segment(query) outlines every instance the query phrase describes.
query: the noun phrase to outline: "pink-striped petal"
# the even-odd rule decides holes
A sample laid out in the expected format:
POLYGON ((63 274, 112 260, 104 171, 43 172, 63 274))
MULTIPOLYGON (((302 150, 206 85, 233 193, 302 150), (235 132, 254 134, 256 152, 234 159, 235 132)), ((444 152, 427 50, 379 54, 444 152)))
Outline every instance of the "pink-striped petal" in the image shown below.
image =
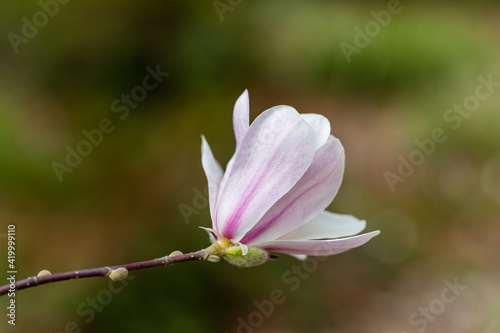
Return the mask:
MULTIPOLYGON (((236 101, 233 112, 233 127, 235 135, 236 145, 236 149, 238 148, 242 139, 248 130, 249 126, 249 101, 248 90, 245 90, 236 101)), ((226 174, 230 174, 234 161, 235 153, 229 161, 226 167, 226 174)), ((212 216, 212 223, 215 228, 219 227, 217 219, 212 216)), ((220 184, 220 188, 223 188, 228 179, 229 178, 225 177, 220 184)), ((216 201, 218 202, 220 196, 218 196, 216 201)))
POLYGON ((319 114, 315 114, 311 113, 312 114, 301 114, 302 118, 315 130, 317 137, 317 148, 321 147, 325 143, 326 143, 330 135, 331 129, 329 120, 325 117, 319 114))
POLYGON ((280 237, 279 240, 301 240, 324 239, 346 237, 358 234, 366 228, 366 220, 360 220, 352 215, 338 214, 327 211, 323 211, 317 216, 314 219, 298 228, 287 233, 280 237))
POLYGON ((214 156, 209 145, 204 136, 202 136, 202 165, 206 175, 208 183, 209 193, 209 197, 210 213, 213 222, 215 219, 215 210, 218 194, 220 184, 223 178, 224 173, 222 168, 214 156))
POLYGON ((231 172, 232 168, 234 164, 236 153, 231 157, 226 167, 226 171, 225 172, 222 180, 219 187, 218 195, 216 201, 215 213, 215 217, 212 217, 212 224, 217 230, 219 227, 217 216, 217 208, 219 204, 220 200, 220 197, 223 191, 222 190, 225 186, 225 185, 229 178, 227 177, 231 172))
POLYGON ((288 232, 297 228, 316 217, 329 205, 335 196, 340 186, 342 180, 344 169, 344 150, 342 145, 339 140, 330 135, 328 141, 316 151, 313 161, 305 174, 290 191, 277 202, 262 218, 240 241, 251 246, 252 243, 274 240, 288 232))
POLYGON ((242 139, 246 133, 249 127, 249 97, 248 92, 246 89, 242 94, 237 100, 234 107, 233 114, 233 125, 235 136, 236 142, 236 146, 238 147, 242 139))
POLYGON ((278 106, 264 112, 256 118, 243 138, 233 157, 234 161, 231 170, 226 171, 223 182, 224 186, 220 188, 219 193, 218 205, 216 211, 217 228, 223 236, 234 241, 239 241, 243 235, 259 221, 269 208, 291 189, 304 174, 309 167, 313 159, 315 149, 316 139, 314 131, 302 118, 295 109, 285 106, 278 106))
POLYGON ((326 240, 278 240, 261 243, 253 244, 252 247, 259 248, 271 252, 277 252, 289 254, 299 254, 315 256, 323 256, 336 254, 361 246, 380 233, 380 231, 373 231, 373 232, 351 237, 338 239, 326 240))

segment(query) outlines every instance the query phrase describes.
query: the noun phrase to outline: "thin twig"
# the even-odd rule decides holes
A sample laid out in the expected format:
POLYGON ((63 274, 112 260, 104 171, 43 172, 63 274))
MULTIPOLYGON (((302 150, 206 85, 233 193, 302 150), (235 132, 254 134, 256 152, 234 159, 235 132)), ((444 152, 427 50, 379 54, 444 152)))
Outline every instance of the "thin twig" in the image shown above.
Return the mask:
POLYGON ((112 270, 122 267, 127 269, 129 271, 139 270, 148 268, 173 264, 186 261, 202 260, 206 260, 208 256, 207 250, 201 250, 195 252, 170 256, 166 256, 161 258, 115 266, 108 266, 104 267, 58 273, 42 276, 34 276, 15 282, 15 290, 11 289, 12 285, 8 284, 0 287, 0 295, 6 294, 13 291, 16 291, 44 284, 61 281, 75 279, 94 277, 102 276, 107 277, 112 270))

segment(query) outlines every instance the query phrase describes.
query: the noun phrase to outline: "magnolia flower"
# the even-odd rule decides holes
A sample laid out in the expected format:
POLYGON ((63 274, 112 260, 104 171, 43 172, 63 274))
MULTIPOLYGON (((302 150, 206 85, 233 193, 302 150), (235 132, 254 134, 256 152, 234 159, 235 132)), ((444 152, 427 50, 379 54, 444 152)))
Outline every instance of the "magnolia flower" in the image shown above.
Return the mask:
POLYGON ((325 210, 337 193, 342 180, 344 169, 344 149, 339 140, 330 134, 330 123, 324 116, 317 114, 299 114, 294 108, 287 106, 277 106, 264 111, 249 125, 249 98, 246 89, 236 102, 233 114, 233 124, 236 142, 236 149, 226 168, 225 172, 215 158, 207 141, 202 136, 202 164, 209 184, 209 200, 212 228, 207 228, 224 258, 237 260, 239 266, 252 266, 264 262, 267 258, 267 252, 279 252, 304 258, 308 255, 333 255, 362 245, 378 234, 379 230, 353 237, 365 228, 366 222, 349 215, 334 214, 325 210))

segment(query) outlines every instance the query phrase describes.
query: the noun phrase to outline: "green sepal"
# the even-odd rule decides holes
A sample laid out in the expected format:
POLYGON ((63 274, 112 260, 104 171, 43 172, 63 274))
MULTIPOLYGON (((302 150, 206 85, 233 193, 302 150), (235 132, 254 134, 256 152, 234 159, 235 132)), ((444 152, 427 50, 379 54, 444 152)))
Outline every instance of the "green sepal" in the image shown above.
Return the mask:
POLYGON ((223 257, 226 261, 235 266, 240 267, 246 268, 258 266, 265 263, 269 258, 267 252, 260 249, 254 248, 248 248, 247 254, 243 255, 241 247, 236 246, 230 248, 225 251, 223 257))

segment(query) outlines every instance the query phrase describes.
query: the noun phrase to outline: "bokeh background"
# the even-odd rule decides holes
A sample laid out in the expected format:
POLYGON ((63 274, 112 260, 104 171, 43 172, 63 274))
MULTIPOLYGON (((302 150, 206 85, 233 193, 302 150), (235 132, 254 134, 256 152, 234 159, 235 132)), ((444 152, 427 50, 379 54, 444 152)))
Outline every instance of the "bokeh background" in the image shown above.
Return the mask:
POLYGON ((233 152, 232 107, 244 89, 249 89, 252 118, 273 105, 288 104, 301 111, 325 114, 347 150, 344 183, 329 209, 367 219, 367 230, 383 231, 367 245, 321 262, 293 289, 283 276, 301 262, 287 256, 253 269, 238 269, 225 263, 184 263, 176 266, 133 272, 125 288, 106 299, 109 281, 100 278, 47 285, 17 293, 17 326, 8 325, 4 312, 9 298, 1 298, 1 332, 360 332, 462 332, 489 333, 500 332, 499 238, 500 234, 500 89, 498 85, 455 130, 443 118, 446 111, 475 93, 479 76, 500 82, 500 6, 495 1, 401 1, 399 12, 347 61, 339 45, 344 42, 353 45, 357 27, 363 30, 374 18, 369 12, 387 10, 388 1, 205 1, 93 1, 62 3, 35 35, 13 48, 12 33, 22 36, 23 17, 30 21, 43 9, 37 1, 3 2, 0 6, 0 237, 1 276, 7 271, 5 234, 10 223, 17 226, 17 265, 19 278, 30 276, 45 268, 55 272, 124 263, 160 257, 176 250, 187 252, 207 247, 209 238, 198 226, 211 225, 208 209, 199 198, 207 185, 200 161, 200 135, 205 134, 220 162, 226 164, 233 152), (81 131, 96 129, 103 118, 110 118, 115 128, 60 182, 53 169, 53 161, 64 163, 68 146, 74 149, 85 137, 81 131), (149 66, 170 74, 122 120, 112 109, 111 103, 141 84, 149 66), (443 128, 447 138, 391 190, 386 178, 387 172, 397 173, 401 158, 407 159, 418 147, 414 141, 429 139, 436 128, 443 128), (256 309, 254 301, 263 302, 275 288, 283 291, 287 299, 258 325, 242 328, 240 317, 247 321, 256 309), (441 296, 449 281, 463 286, 452 302, 444 303, 441 296), (431 306, 431 319, 423 319, 418 310, 431 306), (194 209, 188 219, 181 213, 180 206, 194 209), (93 312, 88 299, 101 298, 93 312))

